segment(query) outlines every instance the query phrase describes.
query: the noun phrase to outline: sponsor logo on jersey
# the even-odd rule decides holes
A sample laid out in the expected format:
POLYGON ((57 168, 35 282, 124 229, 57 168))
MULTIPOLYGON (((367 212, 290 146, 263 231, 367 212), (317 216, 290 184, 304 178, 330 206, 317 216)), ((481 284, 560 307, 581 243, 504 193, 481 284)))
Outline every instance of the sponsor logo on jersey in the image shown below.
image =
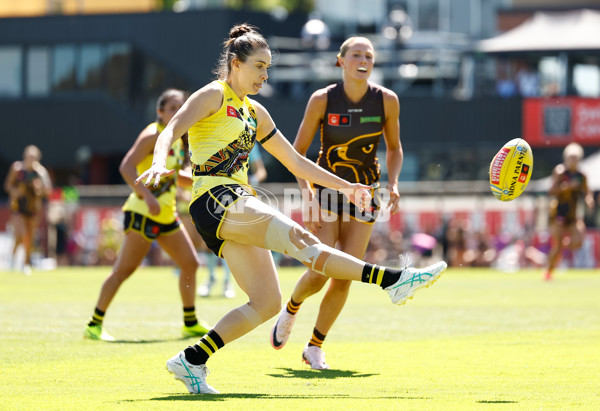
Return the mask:
POLYGON ((227 116, 232 117, 240 118, 238 117, 240 117, 237 111, 234 107, 230 106, 227 106, 227 116))
POLYGON ((372 116, 370 117, 360 117, 360 124, 372 122, 380 123, 381 121, 381 116, 372 116))
POLYGON ((357 113, 361 113, 363 111, 362 108, 351 108, 346 112, 351 113, 355 112, 357 113))
POLYGON ((328 116, 328 124, 332 126, 340 126, 347 127, 351 125, 351 115, 349 114, 343 114, 329 113, 328 116))

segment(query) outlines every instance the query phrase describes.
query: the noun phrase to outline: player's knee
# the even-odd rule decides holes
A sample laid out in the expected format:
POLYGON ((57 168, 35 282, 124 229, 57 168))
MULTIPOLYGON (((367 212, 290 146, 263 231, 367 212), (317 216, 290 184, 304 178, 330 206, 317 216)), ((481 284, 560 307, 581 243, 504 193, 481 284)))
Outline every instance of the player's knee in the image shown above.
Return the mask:
POLYGON ((261 320, 261 323, 270 319, 277 315, 281 310, 282 305, 281 300, 281 294, 278 299, 276 295, 253 304, 252 305, 261 320))
POLYGON ((285 253, 303 263, 318 273, 324 273, 325 264, 332 252, 332 248, 323 244, 313 235, 289 219, 275 217, 271 221, 268 226, 265 238, 265 247, 271 250, 285 253))
POLYGON ((329 278, 324 276, 323 275, 310 270, 305 274, 304 278, 306 286, 313 294, 321 290, 329 278))
POLYGON ((348 292, 349 289, 352 283, 352 280, 332 279, 331 282, 331 286, 330 288, 332 291, 344 293, 348 292))
POLYGON ((199 266, 198 260, 195 258, 188 258, 183 262, 181 263, 180 268, 182 272, 186 272, 195 273, 197 270, 199 266))
POLYGON ((265 307, 263 312, 262 314, 262 318, 266 321, 274 317, 281 311, 282 307, 281 299, 277 300, 279 301, 274 301, 265 307))
POLYGON ((296 225, 291 228, 290 237, 291 241, 295 243, 303 243, 307 246, 313 246, 321 243, 319 239, 314 235, 305 229, 297 225, 296 225))

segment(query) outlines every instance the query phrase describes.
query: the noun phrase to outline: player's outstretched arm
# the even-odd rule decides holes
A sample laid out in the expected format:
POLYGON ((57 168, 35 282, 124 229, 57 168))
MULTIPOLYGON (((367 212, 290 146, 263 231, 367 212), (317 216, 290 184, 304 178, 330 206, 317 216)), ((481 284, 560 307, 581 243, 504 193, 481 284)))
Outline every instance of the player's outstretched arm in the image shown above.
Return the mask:
POLYGON ((371 202, 370 187, 362 184, 351 183, 325 170, 298 153, 280 131, 273 132, 276 128, 274 123, 267 111, 260 104, 253 102, 258 118, 257 139, 269 153, 278 159, 292 174, 298 178, 307 180, 312 182, 344 193, 349 199, 353 203, 362 211, 371 202))
POLYGON ((178 111, 158 137, 154 150, 154 156, 151 168, 142 173, 136 180, 136 184, 141 182, 147 186, 154 182, 154 186, 158 186, 161 177, 173 174, 176 170, 170 170, 166 168, 166 161, 168 153, 174 141, 186 133, 189 128, 198 121, 215 113, 220 107, 222 103, 223 94, 221 89, 212 84, 209 84, 194 93, 184 104, 178 111))

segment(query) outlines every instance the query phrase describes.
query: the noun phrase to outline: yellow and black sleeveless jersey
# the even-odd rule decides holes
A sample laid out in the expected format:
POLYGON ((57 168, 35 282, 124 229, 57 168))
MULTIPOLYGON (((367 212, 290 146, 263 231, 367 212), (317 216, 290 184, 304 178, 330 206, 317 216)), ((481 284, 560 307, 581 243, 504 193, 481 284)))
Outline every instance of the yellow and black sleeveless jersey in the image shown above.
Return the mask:
POLYGON ((343 83, 327 86, 327 107, 321 122, 321 147, 317 164, 349 182, 371 185, 380 179, 380 168, 376 154, 385 121, 383 94, 381 87, 370 83, 365 95, 358 103, 353 103, 348 99, 343 90, 343 83))
MULTIPOLYGON (((131 211, 146 216, 159 223, 164 224, 172 223, 177 218, 176 207, 176 193, 177 185, 176 183, 178 172, 182 167, 185 157, 185 153, 182 140, 178 138, 171 148, 167 157, 166 168, 176 170, 175 174, 161 178, 159 186, 155 188, 152 185, 148 187, 157 199, 160 205, 160 213, 157 215, 150 215, 146 202, 143 199, 138 197, 135 193, 131 193, 122 208, 123 211, 131 211)), ((149 154, 146 158, 137 165, 136 168, 138 175, 150 168, 153 160, 153 154, 149 154)), ((156 122, 147 126, 147 128, 158 134, 164 129, 164 126, 156 122)))
POLYGON ((575 182, 579 183, 576 189, 572 190, 564 191, 555 198, 551 200, 550 207, 550 217, 551 221, 558 220, 567 224, 575 223, 576 218, 577 207, 579 200, 587 190, 587 179, 585 175, 578 171, 573 172, 566 170, 557 176, 560 184, 564 182, 570 183, 575 182))
POLYGON ((223 89, 223 101, 219 110, 210 116, 202 119, 193 125, 188 131, 188 137, 193 173, 192 202, 213 187, 230 184, 248 185, 248 156, 255 144, 257 120, 254 108, 246 96, 242 102, 225 81, 213 81, 223 89))

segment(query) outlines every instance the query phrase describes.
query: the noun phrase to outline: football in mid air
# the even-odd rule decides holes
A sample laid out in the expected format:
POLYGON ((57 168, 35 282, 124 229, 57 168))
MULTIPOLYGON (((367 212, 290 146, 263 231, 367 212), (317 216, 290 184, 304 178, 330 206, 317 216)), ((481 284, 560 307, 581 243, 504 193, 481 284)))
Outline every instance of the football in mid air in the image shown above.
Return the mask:
POLYGON ((490 188, 495 197, 502 201, 510 201, 520 196, 524 191, 530 179, 533 165, 533 157, 531 149, 528 143, 523 138, 515 138, 506 143, 498 152, 494 157, 490 165, 489 174, 490 188))

